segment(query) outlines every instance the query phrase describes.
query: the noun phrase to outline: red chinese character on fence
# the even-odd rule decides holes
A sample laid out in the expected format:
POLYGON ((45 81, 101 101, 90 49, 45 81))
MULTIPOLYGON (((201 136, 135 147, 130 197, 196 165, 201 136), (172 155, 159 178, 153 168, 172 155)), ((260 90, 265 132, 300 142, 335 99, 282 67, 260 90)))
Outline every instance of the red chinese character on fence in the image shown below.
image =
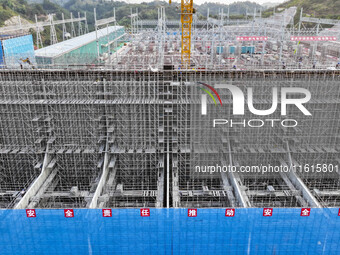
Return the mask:
POLYGON ((309 208, 303 208, 302 207, 300 216, 310 216, 310 213, 311 209, 309 208))
POLYGON ((73 209, 64 209, 64 215, 66 218, 70 218, 74 217, 74 213, 73 209))
POLYGON ((110 209, 102 209, 103 218, 104 217, 112 217, 112 210, 110 209))
POLYGON ((27 217, 36 217, 36 214, 35 209, 26 209, 26 213, 27 217))
POLYGON ((226 209, 225 214, 226 217, 234 217, 235 215, 235 209, 226 209))
POLYGON ((197 209, 188 209, 188 217, 196 217, 197 215, 197 209))
POLYGON ((272 216, 273 212, 273 208, 264 208, 263 211, 263 216, 268 216, 266 217, 271 216, 272 216))
POLYGON ((144 208, 140 209, 140 215, 143 217, 149 217, 150 215, 150 209, 148 208, 144 208))

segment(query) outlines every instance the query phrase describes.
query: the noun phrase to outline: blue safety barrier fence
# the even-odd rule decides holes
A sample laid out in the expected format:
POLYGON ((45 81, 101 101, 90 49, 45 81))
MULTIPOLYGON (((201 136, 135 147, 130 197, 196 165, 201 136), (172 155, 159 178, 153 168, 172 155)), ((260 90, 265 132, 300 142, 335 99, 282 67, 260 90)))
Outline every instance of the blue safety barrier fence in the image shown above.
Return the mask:
POLYGON ((301 216, 301 208, 274 208, 271 216, 264 216, 264 208, 236 208, 234 216, 230 217, 225 216, 226 209, 197 209, 197 217, 188 217, 188 209, 149 209, 150 216, 142 217, 140 209, 112 209, 104 218, 102 209, 74 209, 68 218, 64 209, 36 209, 29 218, 26 210, 0 210, 0 254, 35 254, 64 254, 164 254, 267 254, 284 255, 293 254, 306 255, 317 254, 336 255, 340 254, 340 219, 338 208, 311 208, 309 216, 301 216))

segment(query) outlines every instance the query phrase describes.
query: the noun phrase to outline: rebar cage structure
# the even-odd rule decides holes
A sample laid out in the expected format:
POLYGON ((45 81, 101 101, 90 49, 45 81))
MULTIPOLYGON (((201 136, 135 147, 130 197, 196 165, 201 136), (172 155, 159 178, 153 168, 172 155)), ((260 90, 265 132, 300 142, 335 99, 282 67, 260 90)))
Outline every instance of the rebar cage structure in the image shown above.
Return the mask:
POLYGON ((340 207, 340 191, 339 173, 336 168, 340 163, 339 131, 340 71, 322 70, 206 71, 140 71, 50 70, 1 70, 0 78, 0 208, 71 208, 196 207, 340 207), (246 109, 243 116, 233 116, 233 96, 227 88, 221 88, 221 84, 235 85, 246 94, 249 87, 253 88, 253 104, 255 109, 264 110, 271 108, 274 86, 279 91, 283 88, 301 87, 310 91, 312 99, 304 105, 312 115, 306 116, 296 107, 288 105, 288 114, 284 118, 297 120, 299 125, 292 127, 281 126, 280 102, 277 110, 269 116, 255 116, 246 109), (219 172, 203 171, 207 166, 239 166, 259 165, 288 166, 293 165, 304 166, 301 171, 251 173, 223 171, 219 172), (206 115, 202 115, 202 82, 216 89, 224 105, 216 103, 208 96, 206 115), (267 120, 262 127, 252 127, 247 124, 250 119, 279 119, 272 125, 267 120), (213 126, 214 119, 229 120, 228 124, 213 126), (321 171, 312 171, 311 167, 321 163, 321 171), (238 124, 230 125, 231 120, 238 124))

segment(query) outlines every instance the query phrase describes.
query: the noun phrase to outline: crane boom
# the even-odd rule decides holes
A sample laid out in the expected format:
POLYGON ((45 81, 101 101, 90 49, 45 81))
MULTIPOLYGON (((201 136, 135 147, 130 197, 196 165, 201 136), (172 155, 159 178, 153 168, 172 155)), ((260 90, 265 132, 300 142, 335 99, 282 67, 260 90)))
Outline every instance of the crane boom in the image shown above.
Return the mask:
MULTIPOLYGON (((191 50, 191 32, 193 17, 193 11, 194 13, 193 4, 193 0, 181 0, 181 20, 182 28, 181 49, 181 59, 182 67, 185 68, 189 68, 190 66, 191 50)), ((169 0, 169 4, 171 4, 171 0, 169 0)))

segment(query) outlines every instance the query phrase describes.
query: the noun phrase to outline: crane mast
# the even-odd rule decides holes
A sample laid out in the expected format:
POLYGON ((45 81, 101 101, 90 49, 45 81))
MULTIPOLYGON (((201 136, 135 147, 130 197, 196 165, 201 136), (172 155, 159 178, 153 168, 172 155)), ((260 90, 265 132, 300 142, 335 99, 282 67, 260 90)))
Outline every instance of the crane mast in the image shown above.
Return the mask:
MULTIPOLYGON (((181 60, 182 68, 188 68, 190 67, 191 47, 191 33, 194 9, 193 8, 193 0, 181 0, 181 20, 182 28, 181 49, 181 60)), ((171 0, 169 2, 169 4, 171 4, 171 0)))

